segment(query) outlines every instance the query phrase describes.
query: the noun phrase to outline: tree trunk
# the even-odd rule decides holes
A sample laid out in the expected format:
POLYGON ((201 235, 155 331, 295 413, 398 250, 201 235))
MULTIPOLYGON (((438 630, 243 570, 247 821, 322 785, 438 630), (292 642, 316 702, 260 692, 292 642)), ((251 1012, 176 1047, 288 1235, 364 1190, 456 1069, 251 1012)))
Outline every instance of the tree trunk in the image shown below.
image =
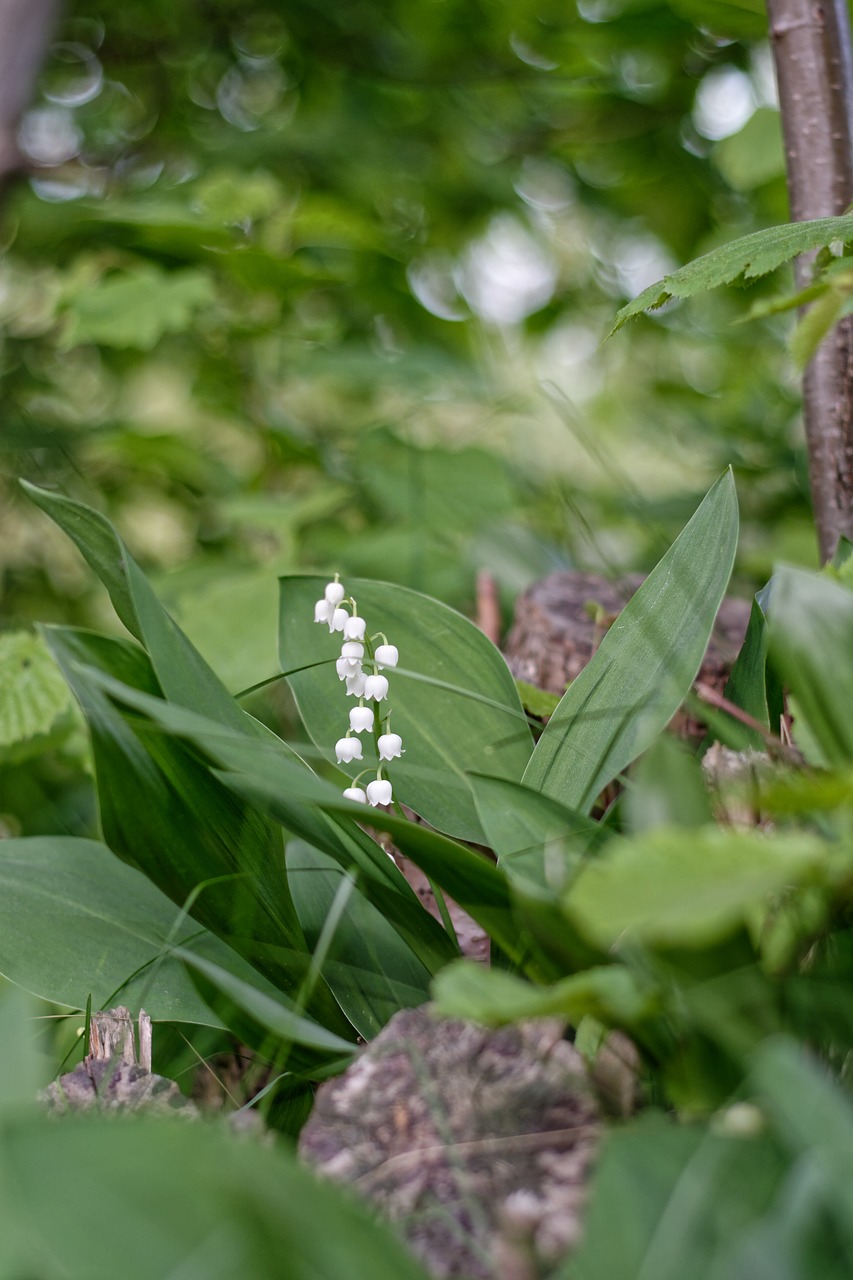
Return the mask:
POLYGON ((21 167, 21 157, 17 144, 17 131, 21 116, 31 100, 41 66, 57 21, 59 0, 0 0, 0 186, 21 167))
MULTIPOLYGON (((853 201, 853 75, 849 17, 845 0, 767 0, 785 143, 788 188, 792 221, 840 215, 853 201)), ((853 317, 846 317, 821 345, 805 372, 803 388, 804 414, 813 502, 821 560, 830 560, 840 535, 853 539, 853 317)), ((799 259, 796 273, 799 286, 808 283, 814 255, 799 259)))

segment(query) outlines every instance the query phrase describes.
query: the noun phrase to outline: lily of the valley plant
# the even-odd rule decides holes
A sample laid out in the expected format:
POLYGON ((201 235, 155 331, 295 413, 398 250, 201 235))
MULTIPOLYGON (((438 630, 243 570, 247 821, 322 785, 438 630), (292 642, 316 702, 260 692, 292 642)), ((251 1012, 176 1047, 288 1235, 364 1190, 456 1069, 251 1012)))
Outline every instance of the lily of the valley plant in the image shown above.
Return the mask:
POLYGON ((382 670, 396 667, 399 657, 397 648, 388 642, 383 632, 368 636, 365 619, 359 615, 356 599, 347 595, 337 576, 326 585, 323 598, 315 604, 314 621, 328 624, 330 633, 342 632, 343 641, 336 668, 339 679, 346 684, 346 695, 358 698, 358 704, 349 711, 349 727, 345 735, 336 742, 335 751, 338 764, 363 759, 361 733, 373 734, 379 762, 374 778, 363 788, 359 782, 372 768, 364 769, 343 793, 347 799, 377 806, 390 804, 393 798, 391 782, 384 775, 383 762, 388 762, 403 754, 402 738, 390 730, 390 709, 387 705, 389 682, 382 670))

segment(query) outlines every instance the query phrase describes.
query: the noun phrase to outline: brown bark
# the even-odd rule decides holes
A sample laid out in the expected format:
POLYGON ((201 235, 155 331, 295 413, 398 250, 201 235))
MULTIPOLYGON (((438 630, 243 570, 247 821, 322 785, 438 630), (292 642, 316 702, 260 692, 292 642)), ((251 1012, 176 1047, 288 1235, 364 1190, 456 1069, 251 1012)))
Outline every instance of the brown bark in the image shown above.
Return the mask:
MULTIPOLYGON (((853 202, 853 62, 846 0, 767 0, 785 143, 788 188, 792 221, 839 215, 853 202)), ((821 561, 831 558, 840 535, 853 539, 853 317, 846 317, 820 347, 806 370, 803 386, 804 413, 812 495, 821 561)), ((799 286, 809 282, 813 255, 799 260, 796 271, 799 286)))

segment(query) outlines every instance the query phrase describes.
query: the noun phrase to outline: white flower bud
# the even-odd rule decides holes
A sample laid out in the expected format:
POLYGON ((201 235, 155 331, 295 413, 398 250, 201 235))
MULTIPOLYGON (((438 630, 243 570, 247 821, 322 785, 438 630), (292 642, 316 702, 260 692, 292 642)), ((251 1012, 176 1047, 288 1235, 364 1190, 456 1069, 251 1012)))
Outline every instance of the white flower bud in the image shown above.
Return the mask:
POLYGON ((387 644, 377 646, 375 653, 375 661, 380 669, 397 666, 399 654, 396 646, 387 644))
MULTIPOLYGON (((346 676, 346 692, 348 696, 363 697, 365 692, 365 675, 360 669, 355 671, 349 670, 346 676)), ((347 660, 341 659, 342 663, 347 660)))
POLYGON ((343 585, 338 582, 331 582, 326 585, 324 593, 325 600, 333 607, 339 605, 343 599, 345 593, 343 585))
POLYGON ((360 733, 366 731, 372 731, 374 724, 374 713, 371 708, 363 706, 358 706, 351 709, 349 715, 350 727, 353 732, 360 733))
POLYGON ((347 618, 343 628, 344 636, 346 640, 357 641, 362 641, 364 637, 366 625, 364 618, 353 616, 347 618))
POLYGON ((387 733, 381 735, 378 740, 378 748, 380 760, 390 760, 403 754, 402 739, 397 733, 387 733))
POLYGON ((372 806, 387 805, 391 803, 392 799, 392 784, 386 779, 376 779, 368 784, 366 790, 367 800, 372 806))
POLYGON ((357 738, 346 737, 337 741, 335 748, 336 758, 338 763, 348 763, 354 760, 359 760, 363 759, 362 748, 361 741, 357 738))
POLYGON ((367 799, 366 792, 360 787, 354 787, 348 788, 343 791, 343 797, 349 800, 361 803, 366 803, 367 799))
POLYGON ((372 698, 378 702, 383 700, 387 695, 389 686, 387 678, 381 675, 371 675, 366 677, 365 682, 365 697, 372 698))
POLYGON ((331 607, 325 599, 316 602, 314 612, 314 622, 328 623, 333 611, 331 607))

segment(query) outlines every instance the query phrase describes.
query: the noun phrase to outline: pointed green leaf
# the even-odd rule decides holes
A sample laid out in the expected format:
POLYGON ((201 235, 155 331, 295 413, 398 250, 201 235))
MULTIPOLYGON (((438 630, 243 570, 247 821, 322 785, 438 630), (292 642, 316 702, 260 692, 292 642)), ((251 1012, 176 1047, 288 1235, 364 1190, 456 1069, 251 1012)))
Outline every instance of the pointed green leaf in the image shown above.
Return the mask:
POLYGON ((737 502, 730 470, 717 481, 683 531, 610 628, 591 661, 571 685, 545 729, 522 779, 524 784, 586 813, 602 789, 649 745, 674 715, 698 672, 731 571, 737 542, 737 502))

